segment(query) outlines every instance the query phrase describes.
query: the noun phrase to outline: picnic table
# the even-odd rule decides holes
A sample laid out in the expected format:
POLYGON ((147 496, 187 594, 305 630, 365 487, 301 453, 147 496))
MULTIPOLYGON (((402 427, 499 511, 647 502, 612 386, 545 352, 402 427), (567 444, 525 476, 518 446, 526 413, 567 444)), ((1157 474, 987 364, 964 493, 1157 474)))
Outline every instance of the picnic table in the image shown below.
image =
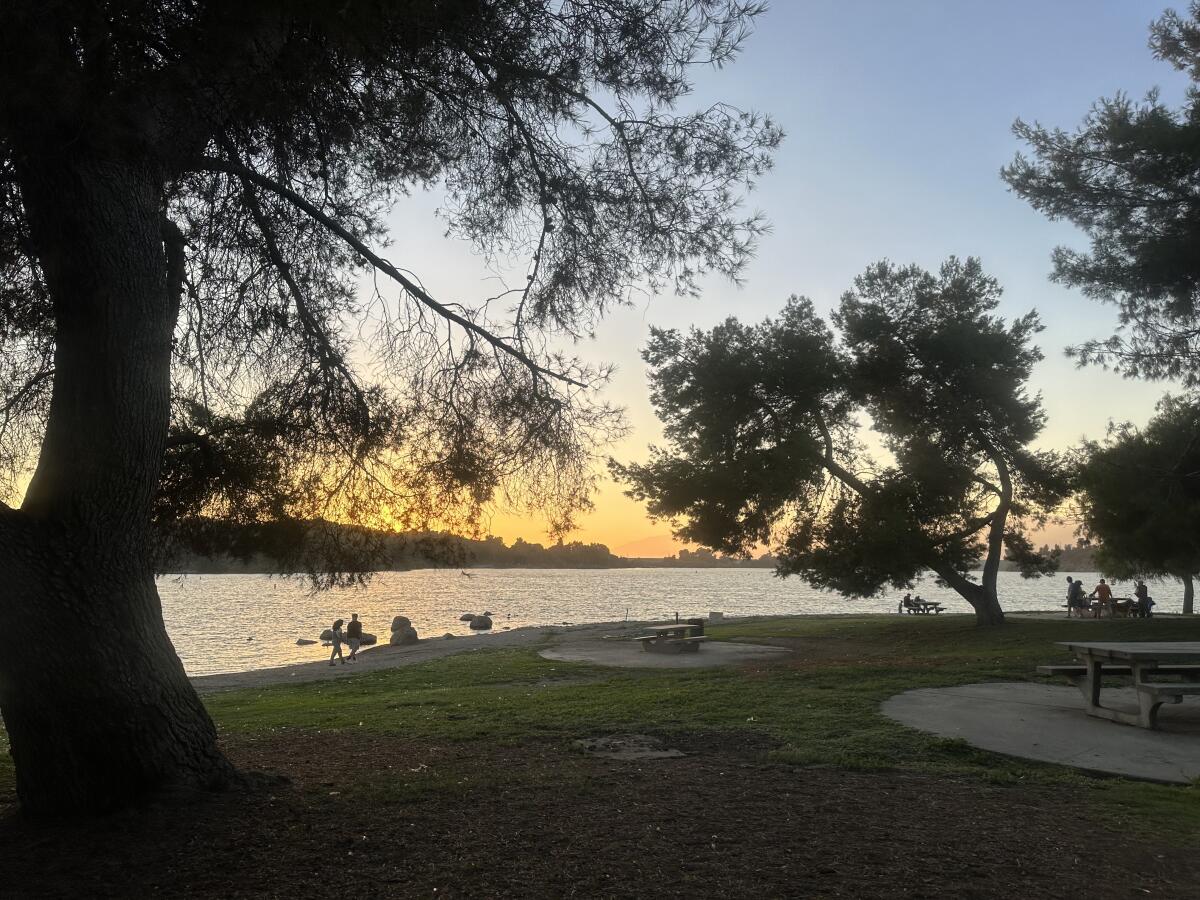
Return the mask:
POLYGON ((1058 643, 1070 651, 1082 664, 1071 666, 1039 666, 1038 673, 1065 675, 1083 694, 1088 715, 1150 729, 1157 728, 1157 713, 1163 703, 1180 703, 1185 695, 1200 695, 1200 642, 1098 642, 1071 641, 1058 643), (1137 712, 1115 709, 1101 704, 1102 681, 1105 676, 1131 676, 1137 695, 1139 707, 1137 712), (1175 676, 1182 680, 1164 680, 1175 676))
POLYGON ((641 643, 642 649, 648 652, 695 652, 707 638, 703 633, 703 622, 677 622, 663 625, 649 626, 644 630, 650 633, 633 638, 641 643))
POLYGON ((931 612, 938 615, 944 609, 943 605, 935 601, 928 601, 921 599, 911 599, 907 604, 902 600, 898 606, 898 612, 902 613, 919 614, 927 614, 931 612))

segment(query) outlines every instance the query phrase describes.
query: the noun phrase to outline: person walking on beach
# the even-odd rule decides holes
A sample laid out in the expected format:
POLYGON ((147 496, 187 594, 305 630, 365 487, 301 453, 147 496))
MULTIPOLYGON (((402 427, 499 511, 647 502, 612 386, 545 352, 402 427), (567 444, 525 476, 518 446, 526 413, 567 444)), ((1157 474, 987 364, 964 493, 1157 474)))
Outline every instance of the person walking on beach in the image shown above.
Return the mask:
POLYGON ((343 636, 342 627, 344 623, 342 619, 338 619, 333 623, 331 640, 332 648, 329 665, 334 666, 334 657, 340 659, 341 663, 345 665, 345 659, 342 652, 342 646, 343 636))
POLYGON ((361 644, 362 634, 362 624, 357 614, 352 614, 351 622, 346 627, 346 636, 350 649, 348 660, 355 663, 358 650, 361 644))

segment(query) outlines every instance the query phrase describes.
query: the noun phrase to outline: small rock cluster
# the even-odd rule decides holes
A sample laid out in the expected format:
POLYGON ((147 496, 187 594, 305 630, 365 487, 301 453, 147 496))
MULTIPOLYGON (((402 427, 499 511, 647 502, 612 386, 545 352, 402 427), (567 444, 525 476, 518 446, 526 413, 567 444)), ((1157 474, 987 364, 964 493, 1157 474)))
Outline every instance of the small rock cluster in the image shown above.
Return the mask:
POLYGON ((492 613, 487 611, 482 614, 478 614, 465 613, 460 617, 460 621, 464 621, 469 623, 469 628, 473 630, 490 630, 493 626, 493 622, 491 618, 492 613))
POLYGON ((412 626, 410 619, 399 614, 392 620, 390 646, 403 646, 417 643, 419 639, 417 632, 412 626))

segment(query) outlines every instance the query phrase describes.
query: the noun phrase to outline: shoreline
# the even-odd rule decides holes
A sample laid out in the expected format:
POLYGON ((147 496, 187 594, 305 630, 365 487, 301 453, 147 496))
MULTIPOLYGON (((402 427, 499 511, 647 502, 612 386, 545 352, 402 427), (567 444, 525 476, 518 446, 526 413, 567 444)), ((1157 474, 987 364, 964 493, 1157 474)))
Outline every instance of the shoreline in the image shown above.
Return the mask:
POLYGON ((527 625, 506 631, 452 637, 424 638, 413 644, 396 647, 383 643, 359 651, 357 662, 330 665, 326 657, 315 661, 234 672, 189 676, 189 680, 199 693, 206 693, 283 684, 296 684, 338 679, 430 661, 462 653, 482 650, 533 646, 556 637, 566 637, 569 641, 602 639, 607 633, 619 637, 642 628, 642 621, 623 621, 561 625, 527 625))
MULTIPOLYGON (((384 643, 360 650, 357 662, 330 666, 326 657, 311 661, 224 673, 189 676, 189 680, 200 694, 284 684, 297 684, 339 679, 435 660, 462 653, 482 650, 526 647, 544 644, 548 646, 626 637, 657 620, 617 620, 608 622, 565 625, 527 625, 503 631, 452 637, 423 638, 416 644, 397 647, 384 643)), ((742 623, 783 618, 855 618, 884 615, 880 613, 801 613, 773 615, 725 616, 722 621, 742 623)), ((1057 610, 1007 612, 1009 619, 1044 619, 1064 616, 1057 610)), ((920 620, 942 617, 901 616, 903 620, 920 620)), ((970 617, 973 613, 952 613, 948 617, 970 617)), ((1160 614, 1165 618, 1177 618, 1172 614, 1160 614)))

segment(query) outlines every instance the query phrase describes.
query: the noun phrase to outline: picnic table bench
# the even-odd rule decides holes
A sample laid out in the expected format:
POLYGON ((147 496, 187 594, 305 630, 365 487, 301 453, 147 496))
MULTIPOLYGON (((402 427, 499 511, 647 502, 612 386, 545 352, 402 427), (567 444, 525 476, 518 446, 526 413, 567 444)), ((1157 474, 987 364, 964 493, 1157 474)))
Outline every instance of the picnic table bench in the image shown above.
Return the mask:
POLYGON ((1083 694, 1088 715, 1151 729, 1157 728, 1157 713, 1164 703, 1181 703, 1184 696, 1200 696, 1200 642, 1139 642, 1058 642, 1081 660, 1079 665, 1038 666, 1039 674, 1065 675, 1083 694), (1137 694, 1139 707, 1137 713, 1103 706, 1101 702, 1102 681, 1105 676, 1131 676, 1137 694), (1180 677, 1180 681, 1163 681, 1163 677, 1180 677))
POLYGON ((637 636, 633 640, 640 642, 643 650, 649 652, 697 652, 702 643, 709 639, 703 635, 703 623, 680 622, 666 625, 650 626, 645 630, 652 633, 637 636))
POLYGON ((944 609, 943 605, 936 601, 914 600, 910 600, 906 605, 902 600, 898 606, 898 612, 902 613, 919 614, 927 614, 931 612, 938 615, 944 609))
MULTIPOLYGON (((1074 609, 1083 610, 1091 612, 1093 618, 1100 618, 1106 615, 1111 618, 1120 617, 1142 617, 1142 612, 1135 598, 1113 596, 1110 600, 1097 599, 1093 600, 1085 599, 1082 605, 1073 606, 1069 603, 1062 604, 1062 608, 1068 609, 1068 618, 1074 609)), ((1152 615, 1147 611, 1145 617, 1152 615)))

